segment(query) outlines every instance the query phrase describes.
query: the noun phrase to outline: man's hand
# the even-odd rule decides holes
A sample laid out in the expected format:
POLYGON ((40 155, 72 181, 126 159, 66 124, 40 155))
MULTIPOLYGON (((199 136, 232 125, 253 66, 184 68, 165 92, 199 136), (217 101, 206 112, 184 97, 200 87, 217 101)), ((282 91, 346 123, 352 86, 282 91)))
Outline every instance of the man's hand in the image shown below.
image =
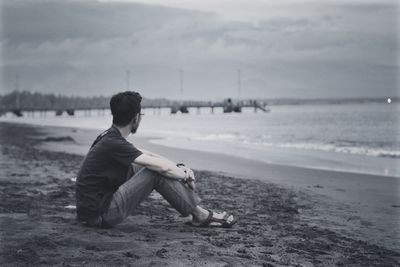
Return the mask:
POLYGON ((195 182, 193 181, 191 181, 187 183, 187 185, 190 189, 194 191, 196 188, 195 182))
POLYGON ((178 164, 177 166, 182 169, 183 169, 186 174, 187 175, 185 180, 184 181, 188 186, 191 190, 195 190, 196 186, 195 185, 195 178, 194 173, 191 169, 187 167, 182 164, 178 164))
POLYGON ((194 181, 195 179, 194 173, 190 168, 183 166, 179 168, 185 169, 183 170, 187 173, 188 177, 188 181, 194 181))

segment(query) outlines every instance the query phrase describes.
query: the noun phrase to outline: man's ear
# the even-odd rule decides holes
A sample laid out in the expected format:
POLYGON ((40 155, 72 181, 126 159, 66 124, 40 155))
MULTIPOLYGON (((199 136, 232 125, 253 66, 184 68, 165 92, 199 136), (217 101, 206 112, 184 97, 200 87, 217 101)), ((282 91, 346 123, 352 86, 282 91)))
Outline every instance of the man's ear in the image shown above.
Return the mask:
POLYGON ((137 114, 133 117, 132 122, 132 124, 136 124, 139 120, 139 114, 137 114))

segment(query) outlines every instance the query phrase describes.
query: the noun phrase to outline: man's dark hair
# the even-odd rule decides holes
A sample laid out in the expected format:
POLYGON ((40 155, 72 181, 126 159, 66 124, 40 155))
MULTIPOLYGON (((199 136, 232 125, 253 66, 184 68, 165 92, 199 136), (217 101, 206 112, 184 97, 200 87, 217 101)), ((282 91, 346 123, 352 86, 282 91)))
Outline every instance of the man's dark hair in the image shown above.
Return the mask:
POLYGON ((142 98, 140 94, 136 92, 130 91, 126 91, 113 95, 110 101, 110 106, 113 117, 113 124, 122 127, 128 125, 131 121, 141 110, 141 102, 142 98))

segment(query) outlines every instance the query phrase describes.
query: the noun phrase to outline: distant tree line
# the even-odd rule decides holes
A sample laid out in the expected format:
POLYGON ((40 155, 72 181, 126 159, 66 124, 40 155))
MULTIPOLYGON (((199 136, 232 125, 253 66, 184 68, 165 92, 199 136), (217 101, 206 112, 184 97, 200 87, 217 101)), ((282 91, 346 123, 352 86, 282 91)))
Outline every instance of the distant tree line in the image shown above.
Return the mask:
POLYGON ((2 96, 0 96, 0 101, 2 109, 10 110, 13 109, 53 109, 80 108, 104 108, 108 107, 109 99, 108 97, 99 96, 95 97, 79 97, 37 93, 38 92, 33 93, 26 91, 19 92, 18 90, 13 92, 2 96))
MULTIPOLYGON (((5 95, 0 95, 0 110, 13 110, 17 109, 26 110, 46 110, 69 109, 98 109, 109 108, 109 103, 111 96, 103 96, 83 97, 59 95, 25 91, 14 91, 5 95)), ((149 107, 164 107, 173 105, 178 102, 162 98, 156 99, 149 99, 143 98, 142 102, 142 106, 149 107)))

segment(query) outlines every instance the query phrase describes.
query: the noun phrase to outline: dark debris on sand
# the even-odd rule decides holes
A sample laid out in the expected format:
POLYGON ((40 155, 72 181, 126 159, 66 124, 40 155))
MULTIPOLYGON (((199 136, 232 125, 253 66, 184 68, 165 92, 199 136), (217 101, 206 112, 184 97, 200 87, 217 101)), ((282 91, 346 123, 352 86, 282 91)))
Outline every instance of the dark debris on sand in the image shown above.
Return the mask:
POLYGON ((82 227, 76 223, 74 210, 65 207, 74 204, 74 177, 83 157, 63 153, 43 151, 35 148, 43 134, 35 128, 29 126, 6 124, 0 124, 1 155, 0 192, 0 265, 21 266, 80 266, 84 265, 101 266, 302 266, 399 266, 400 253, 352 237, 340 234, 321 225, 311 225, 305 218, 306 211, 313 209, 313 203, 307 200, 310 196, 272 184, 252 180, 238 179, 206 171, 196 172, 198 179, 198 191, 203 200, 203 205, 214 210, 231 210, 240 217, 238 224, 231 229, 205 228, 196 228, 185 225, 177 213, 155 193, 143 203, 132 216, 115 229, 98 229, 82 227))

